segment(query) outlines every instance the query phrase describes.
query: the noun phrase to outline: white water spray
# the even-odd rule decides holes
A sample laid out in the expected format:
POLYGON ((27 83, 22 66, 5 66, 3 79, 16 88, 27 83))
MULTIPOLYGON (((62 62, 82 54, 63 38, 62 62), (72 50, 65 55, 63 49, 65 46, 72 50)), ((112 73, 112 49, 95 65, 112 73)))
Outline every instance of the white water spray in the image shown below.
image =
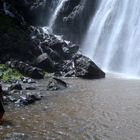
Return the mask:
POLYGON ((55 10, 54 11, 54 12, 51 18, 50 17, 49 27, 51 30, 52 28, 55 23, 57 17, 60 11, 63 6, 63 4, 68 0, 59 0, 58 4, 55 10))
POLYGON ((100 0, 100 4, 98 8, 94 17, 93 18, 85 39, 83 43, 82 48, 83 53, 89 57, 97 63, 103 70, 117 72, 126 74, 130 76, 140 76, 140 0, 100 0))

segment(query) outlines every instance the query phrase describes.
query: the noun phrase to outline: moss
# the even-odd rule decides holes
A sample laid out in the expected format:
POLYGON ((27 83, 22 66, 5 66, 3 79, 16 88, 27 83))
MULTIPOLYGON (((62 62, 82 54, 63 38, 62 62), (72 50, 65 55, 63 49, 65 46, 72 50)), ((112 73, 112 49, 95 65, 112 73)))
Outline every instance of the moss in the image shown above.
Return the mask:
POLYGON ((19 80, 23 77, 22 74, 20 74, 17 70, 13 69, 10 68, 3 64, 0 64, 0 80, 6 82, 15 80, 19 80))

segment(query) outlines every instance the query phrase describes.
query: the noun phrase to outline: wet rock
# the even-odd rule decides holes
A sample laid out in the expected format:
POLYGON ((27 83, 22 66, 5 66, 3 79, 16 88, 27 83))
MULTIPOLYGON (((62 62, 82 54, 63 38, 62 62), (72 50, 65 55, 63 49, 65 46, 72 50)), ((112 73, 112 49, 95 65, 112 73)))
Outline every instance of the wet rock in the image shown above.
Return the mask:
POLYGON ((27 96, 23 97, 25 96, 20 96, 22 100, 26 102, 25 106, 26 105, 31 104, 35 102, 34 98, 33 98, 30 96, 25 95, 27 96))
POLYGON ((56 38, 53 39, 49 42, 48 43, 49 48, 50 48, 56 52, 62 57, 60 58, 63 58, 64 52, 63 51, 63 47, 65 44, 65 42, 61 41, 56 38))
POLYGON ((54 64, 50 57, 46 54, 48 53, 43 53, 42 55, 38 56, 38 58, 36 60, 36 66, 43 69, 47 70, 47 72, 53 72, 54 70, 54 64))
POLYGON ((28 64, 21 61, 15 61, 17 60, 13 61, 8 61, 7 64, 9 66, 12 68, 16 69, 22 73, 23 74, 29 77, 36 79, 42 79, 44 77, 44 73, 43 70, 40 69, 36 67, 34 67, 28 64))
POLYGON ((22 99, 19 99, 14 103, 18 105, 16 106, 28 105, 28 102, 26 100, 22 99))
POLYGON ((32 78, 36 79, 40 79, 44 78, 44 73, 41 69, 34 67, 30 67, 30 69, 28 69, 26 75, 32 78))
POLYGON ((10 87, 8 87, 4 89, 3 90, 3 95, 6 95, 4 96, 9 95, 9 90, 7 89, 10 87))
POLYGON ((70 60, 74 54, 78 52, 79 48, 79 46, 74 44, 68 44, 70 45, 66 45, 64 48, 63 46, 64 56, 65 61, 66 60, 70 60))
POLYGON ((42 96, 41 97, 40 93, 27 93, 27 97, 29 97, 36 101, 41 100, 42 96))
POLYGON ((69 74, 74 72, 74 61, 72 60, 68 60, 64 61, 64 62, 60 68, 60 70, 65 76, 66 73, 70 73, 69 74))
POLYGON ((75 75, 78 77, 90 79, 94 79, 103 78, 105 77, 105 73, 91 60, 87 57, 80 54, 77 54, 74 59, 75 71, 75 75))
POLYGON ((61 10, 58 15, 55 23, 53 29, 55 33, 63 34, 66 39, 70 40, 75 43, 80 44, 83 40, 83 38, 88 28, 91 18, 92 18, 95 11, 98 6, 97 7, 98 0, 67 0, 63 5, 63 6, 61 9, 61 10))
POLYGON ((18 83, 12 84, 9 88, 9 90, 22 90, 22 85, 21 84, 17 82, 18 83))
POLYGON ((23 76, 22 82, 24 83, 28 83, 28 78, 24 77, 23 76))
POLYGON ((28 86, 24 89, 29 90, 35 90, 37 88, 33 86, 28 86))
POLYGON ((36 81, 30 78, 29 77, 27 83, 29 84, 36 83, 36 81))
POLYGON ((52 60, 56 62, 60 62, 62 59, 63 58, 59 55, 61 54, 59 54, 55 51, 52 49, 48 47, 50 46, 45 46, 47 45, 43 42, 41 46, 43 50, 44 53, 48 53, 47 54, 51 59, 52 60))
POLYGON ((65 77, 74 77, 75 75, 75 70, 72 70, 68 72, 63 75, 65 77))
POLYGON ((22 83, 26 83, 31 84, 36 83, 36 81, 30 78, 26 77, 24 77, 22 81, 24 82, 22 83))
POLYGON ((24 92, 21 90, 11 90, 10 92, 9 90, 9 95, 22 94, 24 92))
POLYGON ((16 98, 12 96, 8 96, 7 99, 12 102, 15 102, 17 99, 16 98))
POLYGON ((3 96, 3 105, 8 105, 9 101, 9 100, 7 96, 3 96))
POLYGON ((49 82, 47 86, 47 90, 53 91, 58 90, 65 89, 67 87, 67 83, 60 79, 56 78, 52 78, 49 82))
POLYGON ((31 137, 23 133, 16 133, 15 132, 7 134, 6 138, 3 140, 31 140, 31 137))
POLYGON ((14 104, 17 104, 19 106, 26 105, 24 106, 35 103, 35 101, 41 100, 42 96, 41 97, 40 93, 31 93, 29 92, 24 95, 20 96, 18 100, 14 102, 16 103, 14 104))
POLYGON ((17 104, 18 106, 27 105, 34 103, 35 101, 30 98, 28 98, 25 96, 20 96, 20 99, 19 99, 14 103, 17 104))

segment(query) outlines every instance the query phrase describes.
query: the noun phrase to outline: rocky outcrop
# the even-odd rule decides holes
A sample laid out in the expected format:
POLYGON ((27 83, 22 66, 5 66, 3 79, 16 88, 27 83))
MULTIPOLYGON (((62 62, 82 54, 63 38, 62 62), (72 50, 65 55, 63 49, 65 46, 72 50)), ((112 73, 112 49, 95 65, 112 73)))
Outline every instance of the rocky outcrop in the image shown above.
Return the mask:
POLYGON ((39 25, 43 23, 44 17, 47 15, 48 11, 47 13, 47 8, 49 3, 45 0, 18 0, 14 1, 8 0, 3 0, 2 4, 1 4, 4 9, 5 9, 5 13, 11 13, 12 17, 15 17, 19 19, 17 20, 22 20, 24 19, 28 24, 35 25, 39 25))
POLYGON ((3 15, 1 15, 2 20, 1 24, 0 37, 1 35, 0 42, 0 50, 1 56, 1 60, 3 63, 7 61, 11 61, 10 66, 11 67, 16 69, 22 73, 23 74, 32 78, 39 79, 44 77, 44 72, 42 71, 52 72, 59 76, 64 76, 69 77, 74 76, 86 78, 100 78, 105 76, 103 74, 99 72, 99 67, 97 72, 96 70, 97 68, 96 66, 92 61, 87 58, 83 56, 79 57, 77 53, 80 47, 76 45, 64 40, 57 37, 57 36, 53 35, 48 32, 43 32, 44 29, 39 27, 33 27, 23 26, 19 24, 14 20, 10 17, 3 15), (15 60, 17 61, 12 61, 15 60))
POLYGON ((75 75, 78 77, 90 79, 94 79, 105 78, 105 73, 91 60, 85 56, 81 55, 82 54, 77 54, 74 59, 75 71, 75 75))
POLYGON ((43 70, 36 67, 34 67, 28 64, 21 61, 18 61, 14 60, 16 61, 11 61, 7 62, 7 65, 12 68, 17 70, 22 73, 22 74, 35 79, 42 79, 43 78, 45 73, 44 74, 43 70))
POLYGON ((48 72, 54 72, 55 70, 54 66, 55 66, 54 62, 52 60, 47 54, 48 53, 44 53, 39 56, 38 57, 36 60, 36 62, 35 62, 37 67, 38 67, 47 71, 48 72))
POLYGON ((50 79, 50 80, 47 86, 47 90, 52 91, 61 90, 67 88, 67 83, 60 79, 53 77, 55 78, 50 79))
POLYGON ((55 33, 63 34, 66 39, 69 40, 70 40, 78 44, 82 41, 84 35, 88 27, 90 21, 97 7, 98 1, 96 0, 67 0, 64 5, 57 18, 56 23, 54 26, 54 29, 55 33))
POLYGON ((12 103, 13 103, 18 106, 28 105, 33 103, 39 100, 41 100, 42 96, 41 97, 40 91, 39 93, 37 89, 36 91, 36 83, 25 83, 24 81, 20 80, 15 83, 10 84, 12 85, 4 85, 7 87, 4 87, 3 94, 3 103, 6 105, 12 103), (30 88, 33 87, 35 88, 30 88))
MULTIPOLYGON (((95 0, 67 0, 64 4, 59 13, 53 28, 55 33, 62 34, 64 35, 65 39, 73 41, 75 43, 79 44, 83 38, 84 34, 85 33, 87 29, 92 16, 97 7, 99 1, 95 0)), ((3 0, 3 2, 1 2, 0 7, 5 7, 7 15, 10 15, 18 21, 23 23, 24 22, 25 22, 31 25, 39 25, 43 26, 44 25, 48 25, 51 16, 58 3, 58 1, 57 0, 51 1, 53 0, 18 0, 14 1, 8 0, 3 0)))
MULTIPOLYGON (((51 73, 53 73, 58 76, 64 76, 68 77, 75 76, 86 78, 99 78, 104 77, 104 73, 90 60, 86 57, 78 54, 79 46, 68 41, 64 40, 59 35, 59 37, 49 32, 48 28, 41 27, 31 26, 32 22, 38 24, 36 21, 42 12, 42 10, 45 6, 50 7, 48 10, 48 15, 51 10, 51 4, 54 2, 50 0, 46 1, 47 0, 30 0, 19 0, 15 1, 5 0, 0 2, 0 7, 1 11, 0 12, 0 54, 1 52, 0 59, 1 63, 6 63, 4 62, 10 61, 10 67, 18 70, 23 74, 32 78, 39 79, 44 77, 44 71, 51 73), (36 13, 40 12, 40 14, 36 13)), ((81 33, 83 34, 85 29, 89 22, 90 18, 89 12, 91 15, 94 11, 94 7, 96 3, 90 0, 89 1, 83 0, 67 0, 63 6, 56 20, 56 22, 62 32, 67 37, 71 40, 79 43, 81 33), (61 30, 61 25, 63 25, 63 30, 61 30), (84 24, 80 22, 84 20, 84 24), (88 10, 90 7, 90 11, 88 10)), ((56 25, 54 29, 58 29, 56 25)))

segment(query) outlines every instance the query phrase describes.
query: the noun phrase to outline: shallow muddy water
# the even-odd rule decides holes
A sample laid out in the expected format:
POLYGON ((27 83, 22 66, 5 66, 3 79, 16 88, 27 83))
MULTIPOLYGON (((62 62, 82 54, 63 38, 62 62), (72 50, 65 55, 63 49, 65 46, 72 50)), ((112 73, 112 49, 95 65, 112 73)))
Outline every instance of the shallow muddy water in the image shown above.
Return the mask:
MULTIPOLYGON (((39 101, 32 105, 25 107, 20 107, 6 106, 6 111, 5 117, 6 121, 4 125, 0 127, 0 140, 4 139, 13 132, 26 134, 30 140, 140 140, 140 80, 134 80, 114 78, 105 78, 107 79, 95 80, 67 79, 66 80, 69 85, 67 89, 61 91, 51 92, 46 90, 46 81, 39 81, 39 88, 42 89, 42 95, 44 95, 43 99, 39 101)), ((24 139, 28 140, 27 138, 24 139)))

